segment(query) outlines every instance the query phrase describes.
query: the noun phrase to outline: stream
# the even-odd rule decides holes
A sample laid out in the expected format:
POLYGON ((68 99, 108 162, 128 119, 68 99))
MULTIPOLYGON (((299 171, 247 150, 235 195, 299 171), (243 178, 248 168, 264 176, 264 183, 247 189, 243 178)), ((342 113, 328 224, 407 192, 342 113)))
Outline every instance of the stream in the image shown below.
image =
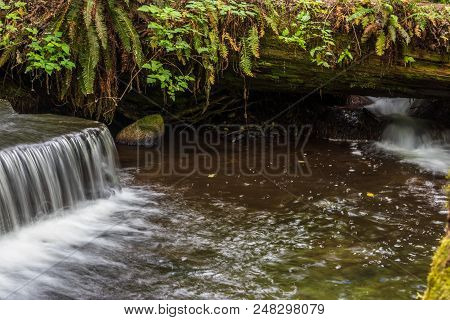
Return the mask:
POLYGON ((424 290, 432 254, 443 234, 447 212, 443 189, 450 164, 449 132, 431 133, 428 122, 408 116, 410 99, 373 98, 373 104, 367 107, 372 112, 392 119, 379 142, 309 140, 300 158, 290 140, 286 144, 274 143, 276 137, 258 144, 251 140, 223 140, 215 145, 208 165, 202 166, 195 160, 199 145, 180 152, 178 139, 163 142, 164 148, 148 150, 125 146, 117 146, 119 165, 115 158, 116 149, 107 130, 100 124, 50 116, 14 115, 0 119, 0 298, 5 299, 415 299, 424 290), (44 121, 52 129, 42 134, 44 121), (301 167, 292 174, 292 166, 301 167))

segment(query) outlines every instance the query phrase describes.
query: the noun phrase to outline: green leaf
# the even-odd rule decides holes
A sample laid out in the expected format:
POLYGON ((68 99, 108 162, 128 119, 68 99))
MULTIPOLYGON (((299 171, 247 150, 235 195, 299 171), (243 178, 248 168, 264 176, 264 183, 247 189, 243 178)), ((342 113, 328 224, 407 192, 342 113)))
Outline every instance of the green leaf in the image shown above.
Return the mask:
POLYGON ((94 83, 96 75, 96 68, 99 62, 100 48, 94 28, 91 24, 87 34, 88 45, 85 46, 81 52, 80 59, 80 63, 82 68, 81 81, 81 87, 84 94, 86 95, 94 93, 94 83))

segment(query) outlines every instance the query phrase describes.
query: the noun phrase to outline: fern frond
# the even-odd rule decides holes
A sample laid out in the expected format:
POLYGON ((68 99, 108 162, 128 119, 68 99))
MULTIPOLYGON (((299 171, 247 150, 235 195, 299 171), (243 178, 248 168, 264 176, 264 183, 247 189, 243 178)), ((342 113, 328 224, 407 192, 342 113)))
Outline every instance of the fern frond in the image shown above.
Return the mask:
POLYGON ((84 26, 82 30, 79 25, 83 26, 84 25, 80 22, 79 24, 79 17, 82 11, 82 2, 80 1, 72 1, 68 10, 66 18, 67 24, 65 28, 68 35, 69 40, 70 38, 71 47, 75 47, 72 45, 74 44, 76 39, 80 34, 84 34, 84 26))
POLYGON ((260 47, 259 34, 258 30, 256 26, 253 26, 249 31, 247 41, 248 39, 248 42, 250 50, 254 57, 259 58, 260 54, 259 51, 260 47))
POLYGON ((98 64, 100 55, 99 51, 100 47, 95 29, 93 25, 91 25, 86 35, 87 39, 88 45, 83 46, 80 57, 80 63, 82 70, 80 80, 81 88, 84 95, 86 95, 94 93, 94 83, 96 75, 96 68, 98 64))
POLYGON ((98 2, 97 5, 95 13, 95 25, 98 37, 101 43, 103 49, 106 50, 107 48, 108 39, 107 32, 107 27, 105 22, 104 13, 104 8, 101 2, 98 2))
POLYGON ((249 53, 249 49, 247 46, 246 41, 242 41, 242 46, 240 54, 240 59, 239 63, 241 70, 245 75, 253 77, 254 76, 252 72, 252 65, 251 58, 249 53))
POLYGON ((422 36, 422 31, 420 27, 420 25, 416 25, 414 29, 414 34, 419 38, 423 37, 422 36))
POLYGON ((10 58, 10 57, 16 48, 16 46, 14 45, 10 45, 7 49, 2 52, 0 58, 0 67, 2 67, 10 58))
POLYGON ((80 1, 72 1, 70 4, 70 6, 67 13, 67 21, 69 22, 74 21, 78 21, 82 4, 82 2, 80 1))
POLYGON ((278 27, 278 23, 276 22, 275 17, 270 17, 264 14, 264 19, 267 24, 274 33, 274 34, 278 35, 279 34, 278 27))
POLYGON ((390 15, 389 20, 389 24, 395 28, 398 28, 400 25, 398 21, 398 17, 395 15, 390 15))
POLYGON ((408 33, 403 27, 399 25, 397 28, 397 29, 399 33, 402 37, 407 45, 408 44, 409 44, 411 39, 410 38, 409 34, 408 33))
POLYGON ((386 46, 386 37, 384 32, 382 30, 381 32, 378 36, 376 42, 376 53, 378 56, 382 56, 384 53, 386 46))
POLYGON ((216 31, 210 31, 209 34, 210 45, 209 43, 210 51, 210 55, 209 59, 215 62, 216 64, 218 61, 218 59, 219 41, 218 35, 216 31))
POLYGON ((361 42, 363 43, 367 42, 367 41, 371 36, 373 34, 378 30, 378 24, 374 23, 370 24, 364 29, 363 34, 361 38, 361 42))
POLYGON ((62 25, 66 19, 68 12, 72 5, 70 2, 69 3, 65 8, 62 13, 61 12, 54 26, 54 31, 59 31, 62 25))
POLYGON ((193 36, 192 41, 192 45, 195 51, 199 52, 199 48, 203 47, 202 40, 202 38, 199 33, 195 33, 193 36))
POLYGON ((223 43, 220 43, 219 45, 219 49, 220 55, 224 60, 228 60, 228 56, 229 54, 227 46, 223 43))
POLYGON ((113 17, 115 25, 115 29, 126 51, 132 53, 136 63, 140 66, 143 64, 143 53, 141 43, 137 32, 131 20, 123 9, 116 6, 112 8, 113 12, 113 17))
POLYGON ((227 33, 224 33, 223 38, 224 40, 228 40, 228 41, 230 44, 233 50, 237 52, 239 51, 239 47, 237 45, 235 41, 229 34, 229 33, 225 32, 227 33))
POLYGON ((92 22, 93 18, 93 12, 95 4, 95 0, 86 0, 85 2, 85 6, 83 11, 83 15, 85 23, 87 29, 89 28, 92 22))
POLYGON ((369 16, 364 16, 361 21, 361 25, 364 29, 365 28, 369 25, 370 21, 369 16))
POLYGON ((347 22, 358 20, 354 22, 357 24, 359 24, 359 20, 365 16, 370 13, 373 13, 373 9, 369 8, 359 7, 354 13, 346 18, 347 22))
POLYGON ((396 42, 396 30, 394 26, 393 25, 389 25, 388 27, 389 39, 391 41, 394 43, 396 42))
POLYGON ((215 83, 215 69, 213 65, 211 64, 209 64, 205 66, 207 71, 206 74, 207 74, 206 78, 209 85, 210 86, 214 85, 215 83))

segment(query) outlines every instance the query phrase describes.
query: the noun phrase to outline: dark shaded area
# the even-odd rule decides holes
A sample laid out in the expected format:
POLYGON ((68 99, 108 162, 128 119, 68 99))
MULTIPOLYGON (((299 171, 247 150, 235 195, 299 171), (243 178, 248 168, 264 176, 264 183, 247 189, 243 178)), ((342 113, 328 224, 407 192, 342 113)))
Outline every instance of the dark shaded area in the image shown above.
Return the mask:
POLYGON ((115 135, 121 128, 149 114, 160 113, 164 116, 166 123, 192 125, 196 126, 208 124, 219 125, 241 126, 243 131, 248 126, 253 128, 256 126, 262 129, 275 125, 292 125, 296 126, 313 125, 313 136, 319 138, 344 139, 377 139, 381 133, 385 121, 375 117, 362 107, 370 102, 367 98, 358 96, 312 94, 308 97, 303 95, 283 92, 251 91, 245 101, 242 92, 223 90, 212 93, 210 99, 210 104, 205 108, 205 97, 184 96, 171 105, 165 107, 156 105, 162 102, 161 96, 157 99, 150 99, 144 95, 136 93, 127 95, 119 107, 119 111, 112 124, 111 129, 115 135))

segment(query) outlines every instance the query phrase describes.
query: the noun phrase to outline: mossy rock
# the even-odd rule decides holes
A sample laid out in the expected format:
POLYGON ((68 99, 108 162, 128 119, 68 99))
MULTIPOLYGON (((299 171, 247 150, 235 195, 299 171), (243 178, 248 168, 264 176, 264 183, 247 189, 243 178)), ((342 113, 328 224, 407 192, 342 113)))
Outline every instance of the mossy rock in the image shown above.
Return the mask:
POLYGON ((447 236, 442 240, 440 245, 434 255, 431 267, 431 270, 428 276, 428 283, 426 292, 424 294, 423 299, 430 300, 450 300, 450 236, 447 236))
POLYGON ((128 126, 121 130, 116 137, 116 142, 120 144, 133 145, 138 145, 148 147, 152 147, 157 145, 161 139, 164 133, 164 121, 161 115, 156 114, 154 115, 150 115, 140 119, 128 126))

